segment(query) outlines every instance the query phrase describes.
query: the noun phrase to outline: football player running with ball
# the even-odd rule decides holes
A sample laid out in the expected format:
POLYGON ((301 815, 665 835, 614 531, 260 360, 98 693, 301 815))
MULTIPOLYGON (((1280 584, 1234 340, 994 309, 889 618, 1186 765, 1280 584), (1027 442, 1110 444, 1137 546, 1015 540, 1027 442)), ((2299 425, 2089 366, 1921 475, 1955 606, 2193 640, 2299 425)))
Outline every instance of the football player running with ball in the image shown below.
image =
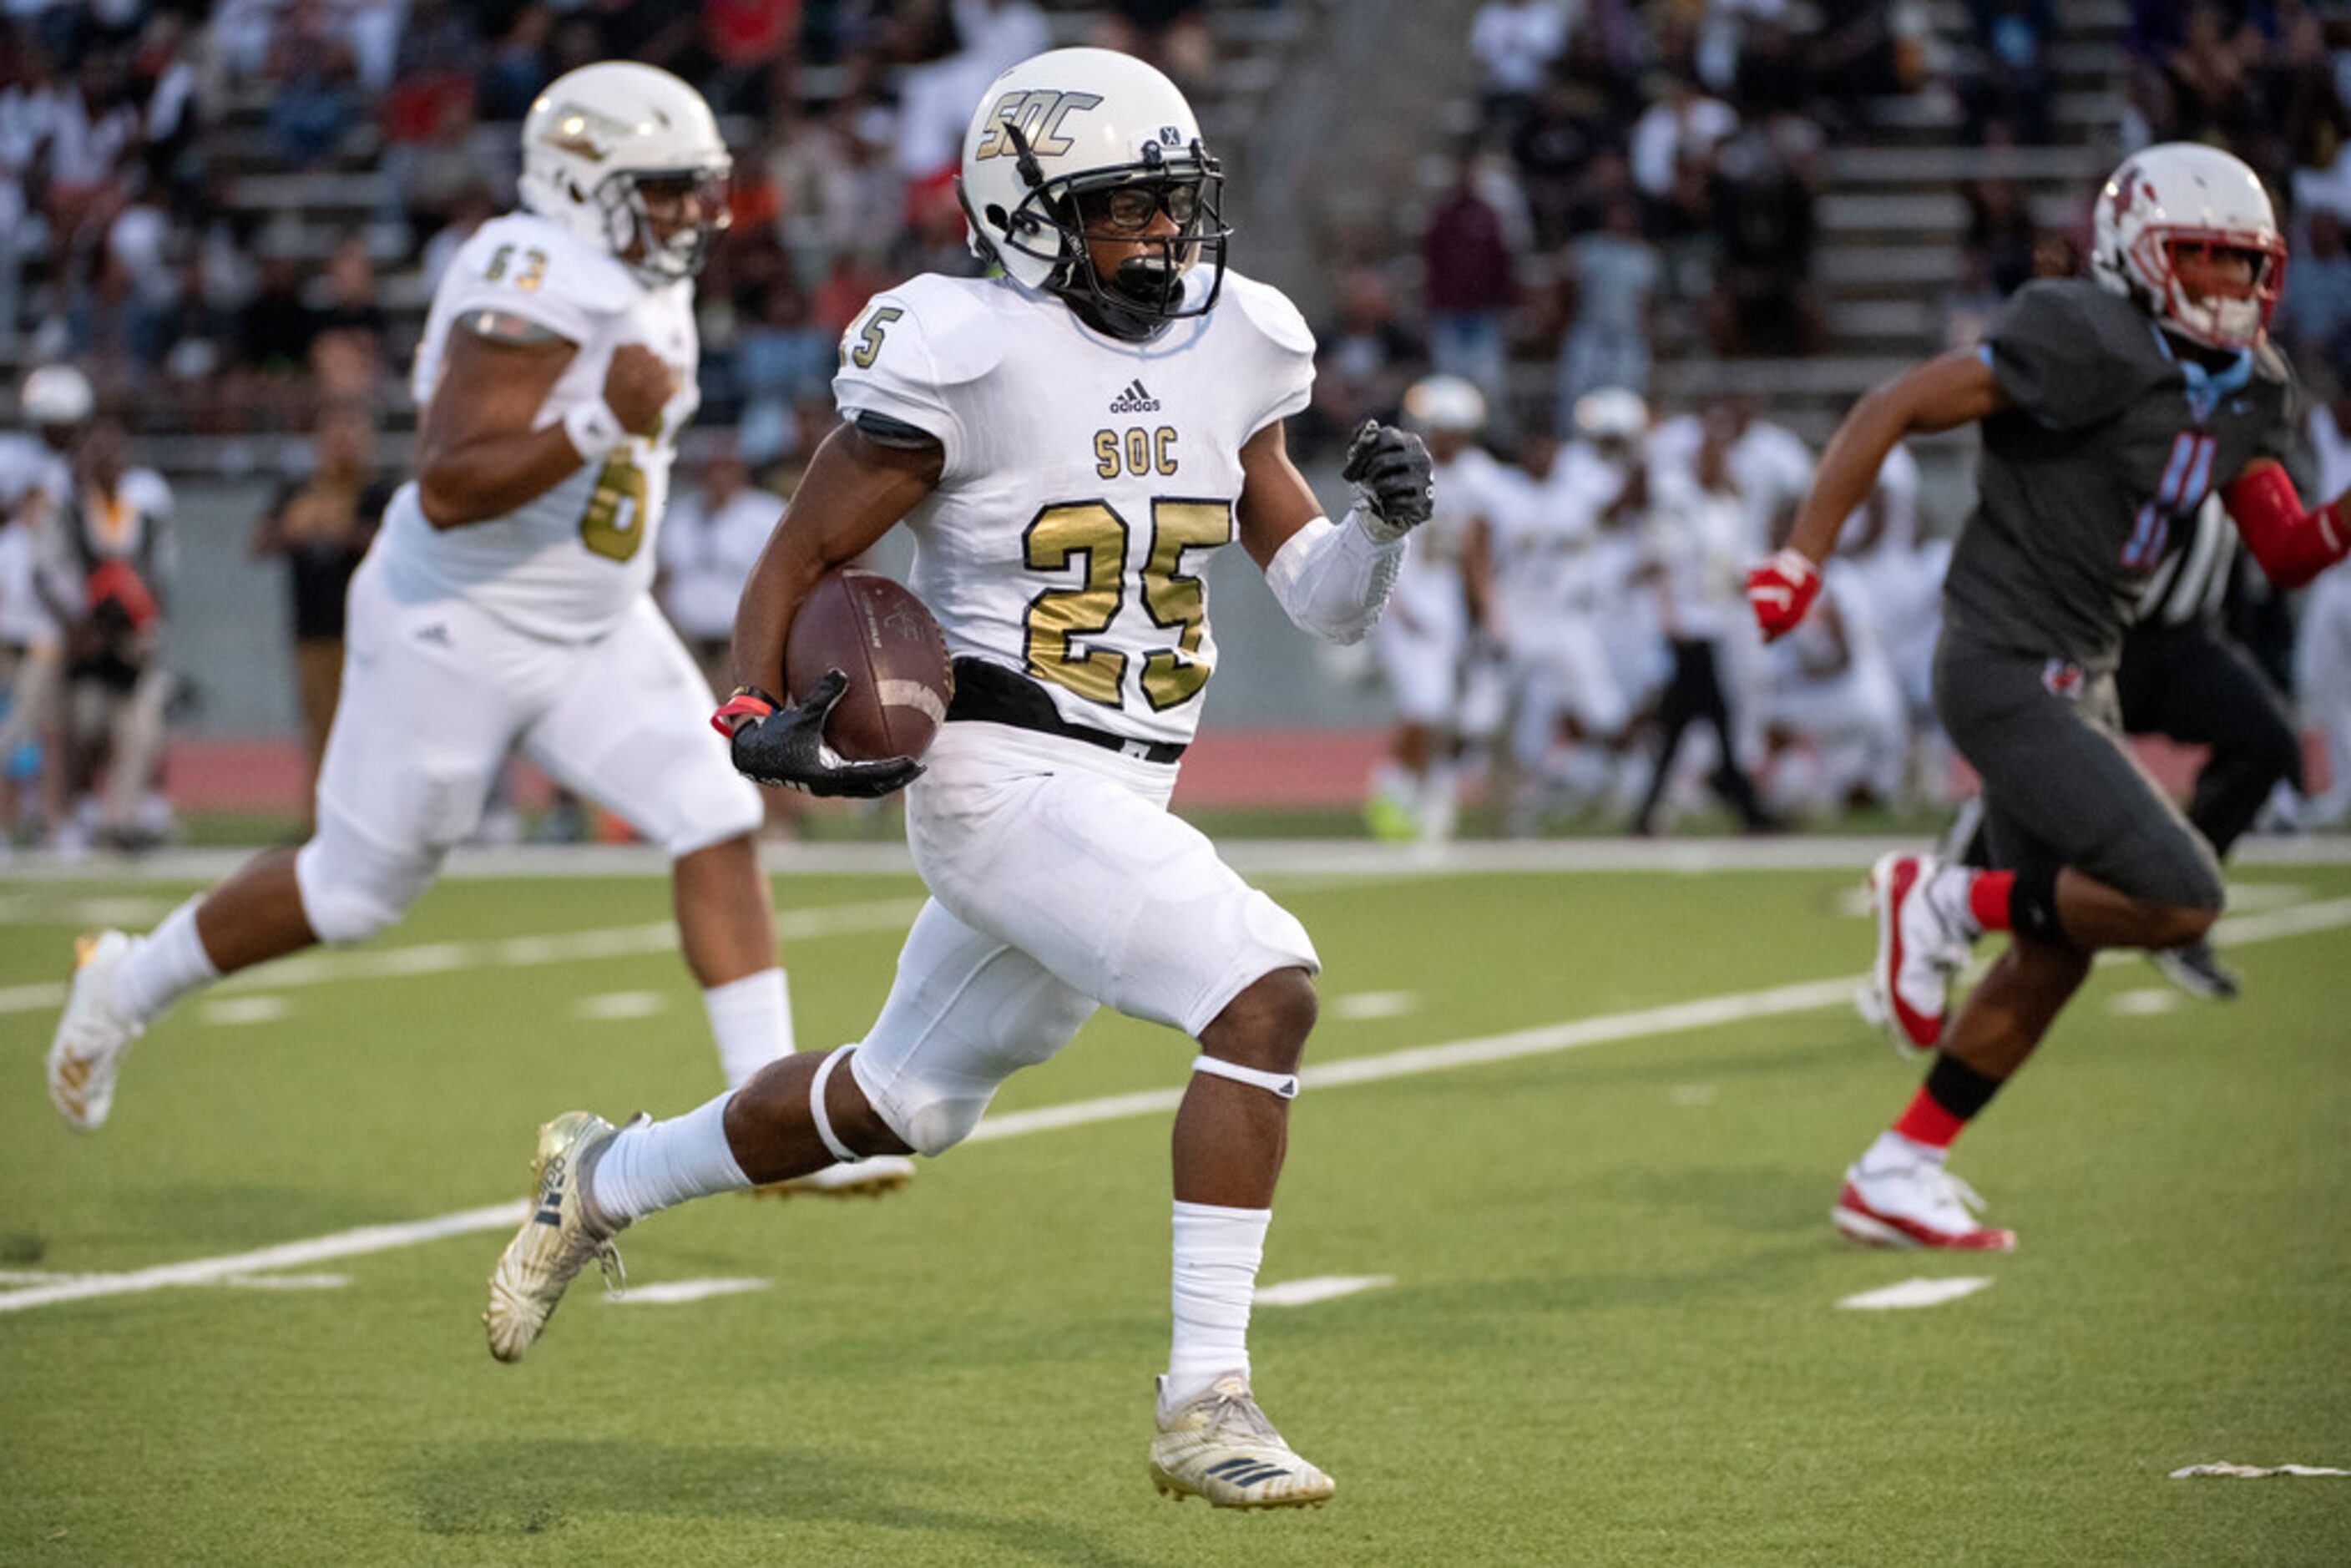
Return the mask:
POLYGON ((434 298, 413 371, 421 414, 417 476, 392 499, 382 532, 352 580, 344 692, 319 770, 315 835, 298 850, 268 851, 141 938, 108 931, 88 944, 48 1059, 48 1093, 68 1124, 86 1130, 103 1123, 130 1044, 174 1001, 230 974, 319 943, 355 943, 394 924, 476 824, 494 779, 517 746, 561 784, 609 807, 671 855, 681 946, 700 985, 729 1083, 791 1051, 788 1002, 753 836, 763 817, 758 791, 733 772, 702 721, 706 685, 649 594, 676 438, 698 402, 692 280, 725 214, 729 158, 710 110, 695 89, 663 70, 604 61, 559 78, 534 104, 522 127, 521 210, 486 224, 460 250, 434 298))
POLYGON ((2178 548, 2206 494, 2217 488, 2251 553, 2281 587, 2296 587, 2345 555, 2351 538, 2340 499, 2306 510, 2275 456, 2286 446, 2290 369, 2264 335, 2286 258, 2267 193, 2244 162, 2206 145, 2164 144, 2137 153, 2115 172, 2097 199, 2092 280, 2029 283, 1993 320, 1980 347, 1936 358, 1863 398, 1831 441, 1786 550, 1750 576, 1750 602, 1767 639, 1801 622, 1844 519, 1865 498, 1884 456, 1905 435, 1980 423, 1980 504, 1957 541, 1944 586, 1945 621, 1935 668, 1936 708, 1954 743, 1982 778, 1992 870, 1975 870, 1921 855, 1887 855, 1871 873, 1880 939, 1873 983, 1899 1041, 1938 1054, 1916 1099, 1847 1173, 1833 1218, 1849 1237, 1880 1245, 2007 1250, 2014 1233, 1979 1223, 1974 1194, 1944 1169, 1950 1143, 2031 1055, 2103 947, 2175 948, 2201 939, 2222 908, 2223 886, 2212 851, 2123 746, 2113 677, 2138 596, 2178 548), (1974 934, 2010 931, 2011 943, 1946 1028, 1948 988, 1974 934))
MULTIPOLYGON (((1246 1331, 1301 1054, 1316 1014, 1316 952, 1298 921, 1237 876, 1201 833, 1165 810, 1216 659, 1200 568, 1206 553, 1238 538, 1294 622, 1336 642, 1362 638, 1380 614, 1410 529, 1429 516, 1430 461, 1416 438, 1367 423, 1345 465, 1358 503, 1332 524, 1286 454, 1282 421, 1309 402, 1312 339, 1287 298, 1227 268, 1219 170, 1182 94, 1155 68, 1111 51, 1069 48, 1018 64, 989 86, 962 145, 960 185, 974 249, 998 272, 984 281, 926 276, 877 297, 845 334, 835 392, 846 423, 823 444, 746 590, 734 640, 738 680, 773 684, 796 609, 824 570, 852 559, 903 518, 918 545, 910 584, 937 615, 956 661, 955 699, 907 798, 908 841, 932 896, 914 921, 882 1014, 862 1042, 777 1063, 737 1091, 674 1120, 622 1127, 574 1112, 542 1129, 538 1202, 493 1276, 486 1322, 496 1355, 520 1358, 574 1277, 631 1221, 692 1197, 884 1153, 941 1154, 970 1134, 1004 1079, 1060 1051, 1100 1005, 1184 1030, 1200 1048, 1174 1125, 1174 1337, 1149 1463, 1160 1490, 1244 1509, 1322 1503, 1334 1483, 1287 1446, 1252 1398, 1246 1331)), ((858 793, 803 723, 840 690, 828 679, 796 710, 748 688, 726 706, 737 767, 768 782, 858 793)))

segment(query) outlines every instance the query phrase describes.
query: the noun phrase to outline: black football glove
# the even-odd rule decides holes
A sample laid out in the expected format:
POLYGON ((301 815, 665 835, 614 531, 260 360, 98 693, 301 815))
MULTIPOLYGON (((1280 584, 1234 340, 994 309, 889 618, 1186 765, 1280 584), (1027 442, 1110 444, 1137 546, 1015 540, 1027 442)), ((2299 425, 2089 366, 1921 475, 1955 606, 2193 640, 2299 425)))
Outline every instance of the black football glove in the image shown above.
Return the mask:
POLYGON ((840 670, 829 671, 799 706, 747 720, 732 730, 732 764, 738 772, 762 785, 790 789, 822 797, 879 798, 903 789, 925 770, 914 758, 903 757, 872 761, 847 760, 824 741, 822 732, 828 716, 847 687, 846 677, 840 670))
POLYGON ((1355 431, 1341 475, 1356 491, 1368 532, 1383 544, 1396 539, 1428 519, 1433 509, 1432 459, 1423 441, 1414 434, 1368 419, 1355 431))

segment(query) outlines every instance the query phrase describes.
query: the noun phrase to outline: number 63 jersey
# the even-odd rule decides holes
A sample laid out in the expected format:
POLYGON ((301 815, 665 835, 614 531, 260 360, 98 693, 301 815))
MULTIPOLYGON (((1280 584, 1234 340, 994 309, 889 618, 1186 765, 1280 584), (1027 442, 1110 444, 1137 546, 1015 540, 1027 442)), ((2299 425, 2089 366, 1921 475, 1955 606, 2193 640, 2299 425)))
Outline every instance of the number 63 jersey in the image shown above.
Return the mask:
POLYGON ((844 418, 876 413, 927 432, 945 448, 941 482, 905 518, 917 541, 910 585, 937 616, 952 653, 1019 670, 1049 694, 1064 720, 1135 740, 1186 743, 1193 736, 1216 658, 1203 572, 1207 554, 1235 539, 1243 444, 1267 424, 1304 408, 1311 393, 1312 338, 1296 309, 1278 290, 1227 271, 1219 302, 1207 315, 1176 320, 1149 342, 1128 342, 1092 331, 1060 299, 1008 281, 925 276, 875 298, 845 334, 833 391, 844 418))
POLYGON ((652 287, 612 256, 539 216, 517 212, 485 224, 461 248, 436 289, 413 366, 412 387, 421 409, 443 377, 451 333, 479 311, 526 322, 576 344, 576 352, 540 407, 534 426, 554 425, 572 406, 600 398, 613 353, 622 343, 643 343, 677 371, 680 382, 652 437, 629 436, 603 459, 588 462, 551 488, 500 517, 442 531, 425 520, 413 479, 395 493, 377 549, 394 592, 404 599, 462 596, 530 635, 563 643, 601 638, 651 586, 655 568, 654 538, 666 500, 677 433, 696 409, 698 346, 688 279, 652 287))

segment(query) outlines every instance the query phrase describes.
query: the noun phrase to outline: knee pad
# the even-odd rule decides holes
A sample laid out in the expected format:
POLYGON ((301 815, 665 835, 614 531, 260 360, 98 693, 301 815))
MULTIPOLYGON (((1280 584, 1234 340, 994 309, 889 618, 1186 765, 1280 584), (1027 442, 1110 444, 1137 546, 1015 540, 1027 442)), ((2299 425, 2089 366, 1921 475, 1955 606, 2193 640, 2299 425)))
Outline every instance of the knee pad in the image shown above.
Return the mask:
POLYGON ((360 941, 395 924, 433 879, 441 859, 438 852, 400 854, 380 849, 333 821, 330 813, 322 815, 319 831, 298 853, 295 868, 304 915, 313 933, 324 943, 344 944, 360 941))
POLYGON ((862 1052, 851 1051, 847 1063, 873 1110, 901 1140, 924 1157, 935 1157, 970 1136, 991 1102, 998 1085, 961 1080, 948 1081, 943 1075, 902 1072, 886 1092, 877 1088, 862 1069, 862 1052))

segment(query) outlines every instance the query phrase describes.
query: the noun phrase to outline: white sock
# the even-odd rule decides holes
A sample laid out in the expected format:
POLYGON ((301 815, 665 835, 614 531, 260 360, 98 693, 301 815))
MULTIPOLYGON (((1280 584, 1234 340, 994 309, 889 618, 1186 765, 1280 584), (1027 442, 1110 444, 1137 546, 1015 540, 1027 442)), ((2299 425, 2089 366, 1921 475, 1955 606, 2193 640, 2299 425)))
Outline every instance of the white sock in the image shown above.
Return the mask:
POLYGON ((724 1110, 733 1094, 732 1089, 695 1110, 665 1121, 624 1128, 606 1147, 594 1166, 591 1199, 597 1211, 622 1224, 695 1197, 751 1186, 733 1155, 724 1130, 724 1110))
POLYGON ((146 936, 137 939, 115 973, 113 1003, 118 1012, 130 1022, 144 1027, 183 996, 217 981, 222 975, 202 945, 196 927, 196 910, 204 896, 198 894, 177 908, 146 936))
POLYGON ((1173 1338, 1164 1402, 1171 1407, 1205 1390, 1218 1376, 1236 1371, 1246 1376, 1249 1370, 1247 1335, 1255 1283, 1270 1216, 1270 1209, 1247 1209, 1176 1201, 1173 1216, 1173 1338))
POLYGON ((1928 882, 1925 891, 1928 902, 1949 929, 1970 940, 1982 935, 1982 928, 1973 915, 1970 894, 1976 871, 1964 865, 1946 864, 1938 867, 1928 882))
POLYGON ((1865 1171, 1876 1171, 1926 1163, 1939 1166, 1947 1161, 1949 1150, 1922 1144, 1888 1130, 1881 1134, 1862 1158, 1860 1165, 1865 1171))
POLYGON ((737 1088, 760 1069, 794 1051, 787 977, 784 969, 776 967, 703 991, 703 999, 728 1088, 737 1088))

